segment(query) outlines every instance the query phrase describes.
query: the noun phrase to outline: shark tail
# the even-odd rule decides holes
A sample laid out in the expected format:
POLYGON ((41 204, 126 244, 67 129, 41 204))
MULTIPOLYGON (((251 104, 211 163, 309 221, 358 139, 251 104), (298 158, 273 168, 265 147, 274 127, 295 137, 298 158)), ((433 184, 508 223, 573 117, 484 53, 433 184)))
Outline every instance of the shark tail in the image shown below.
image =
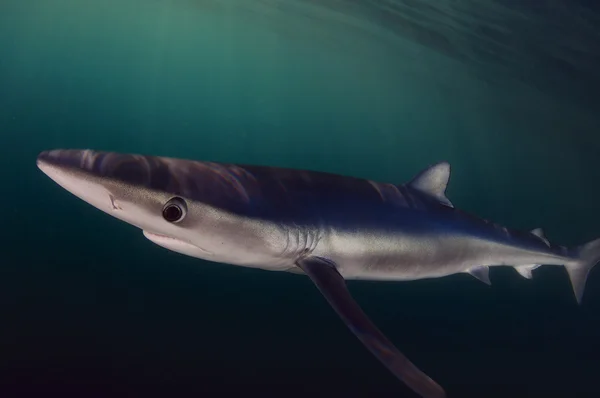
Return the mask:
POLYGON ((575 261, 565 265, 567 271, 573 288, 574 293, 578 303, 581 303, 584 292, 586 281, 590 271, 600 260, 600 239, 595 240, 575 248, 574 253, 576 258, 575 261))

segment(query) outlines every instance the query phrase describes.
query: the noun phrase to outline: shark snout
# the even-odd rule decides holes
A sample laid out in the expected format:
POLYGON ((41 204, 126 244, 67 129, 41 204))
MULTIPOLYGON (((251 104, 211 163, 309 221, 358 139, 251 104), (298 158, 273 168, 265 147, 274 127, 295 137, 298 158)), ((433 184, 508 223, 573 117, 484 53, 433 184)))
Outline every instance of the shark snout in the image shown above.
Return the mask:
POLYGON ((127 185, 157 189, 167 188, 173 178, 167 166, 158 159, 141 155, 83 149, 56 149, 40 153, 37 158, 37 164, 40 169, 52 178, 51 173, 58 171, 78 176, 78 178, 86 179, 107 180, 117 181, 127 185))
POLYGON ((114 198, 104 185, 101 178, 98 178, 98 173, 94 172, 93 152, 89 150, 69 150, 57 149, 41 152, 38 156, 36 162, 38 168, 52 180, 68 191, 99 208, 109 210, 116 207, 114 198))
POLYGON ((93 165, 89 160, 93 158, 91 150, 76 150, 56 149, 41 152, 37 158, 37 166, 44 172, 50 168, 58 169, 82 169, 84 170, 89 168, 93 165))

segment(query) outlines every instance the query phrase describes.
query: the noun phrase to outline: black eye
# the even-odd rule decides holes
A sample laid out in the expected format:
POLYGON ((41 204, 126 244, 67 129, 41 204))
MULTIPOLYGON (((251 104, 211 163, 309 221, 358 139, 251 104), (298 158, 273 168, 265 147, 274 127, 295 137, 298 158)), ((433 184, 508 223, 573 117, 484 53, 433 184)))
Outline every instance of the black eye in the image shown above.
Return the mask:
POLYGON ((176 223, 182 220, 186 216, 187 212, 187 207, 184 200, 178 197, 174 197, 167 202, 163 208, 162 216, 165 220, 172 223, 176 223))

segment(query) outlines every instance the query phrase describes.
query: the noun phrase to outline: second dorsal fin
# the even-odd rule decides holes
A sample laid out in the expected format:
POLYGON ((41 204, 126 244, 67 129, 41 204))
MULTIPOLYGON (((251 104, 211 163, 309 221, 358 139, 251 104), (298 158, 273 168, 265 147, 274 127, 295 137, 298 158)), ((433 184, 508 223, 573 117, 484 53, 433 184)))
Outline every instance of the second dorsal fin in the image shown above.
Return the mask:
POLYGON ((549 247, 551 246, 542 229, 543 228, 537 228, 529 232, 531 233, 540 239, 549 247))
POLYGON ((411 188, 436 199, 443 204, 450 207, 454 207, 445 194, 450 175, 450 164, 447 162, 439 162, 427 168, 414 177, 407 185, 411 188))

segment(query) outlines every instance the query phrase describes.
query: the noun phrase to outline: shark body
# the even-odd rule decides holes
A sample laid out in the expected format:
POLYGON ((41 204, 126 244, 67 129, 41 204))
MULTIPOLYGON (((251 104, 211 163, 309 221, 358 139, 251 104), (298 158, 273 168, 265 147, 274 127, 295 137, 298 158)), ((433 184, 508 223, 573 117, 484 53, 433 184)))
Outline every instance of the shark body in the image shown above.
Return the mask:
POLYGON ((489 268, 493 266, 513 266, 523 277, 532 278, 532 270, 543 264, 566 266, 577 300, 581 301, 588 272, 600 259, 600 239, 575 248, 551 245, 538 228, 530 232, 511 230, 456 209, 444 194, 450 175, 450 164, 442 162, 431 166, 404 185, 389 184, 326 173, 257 166, 235 165, 160 157, 87 150, 54 150, 41 153, 37 160, 38 167, 63 188, 106 213, 140 228, 149 240, 172 251, 211 261, 249 267, 307 274, 350 329, 387 368, 423 398, 446 397, 443 389, 405 357, 372 323, 349 294, 344 281, 350 279, 377 280, 410 280, 441 277, 458 273, 468 273, 489 285, 489 268))

